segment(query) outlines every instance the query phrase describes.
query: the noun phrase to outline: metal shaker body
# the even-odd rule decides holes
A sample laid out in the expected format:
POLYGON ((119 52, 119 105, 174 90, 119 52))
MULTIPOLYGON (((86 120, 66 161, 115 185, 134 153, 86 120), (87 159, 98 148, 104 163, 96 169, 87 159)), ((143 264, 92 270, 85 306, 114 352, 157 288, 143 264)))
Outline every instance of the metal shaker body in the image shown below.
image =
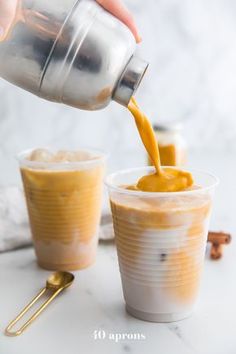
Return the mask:
POLYGON ((106 11, 93 0, 21 0, 18 12, 8 38, 4 42, 0 42, 0 76, 12 83, 45 99, 70 105, 78 108, 90 110, 103 108, 113 99, 126 106, 139 84, 147 68, 147 63, 134 55, 136 44, 132 34, 126 26, 106 11))

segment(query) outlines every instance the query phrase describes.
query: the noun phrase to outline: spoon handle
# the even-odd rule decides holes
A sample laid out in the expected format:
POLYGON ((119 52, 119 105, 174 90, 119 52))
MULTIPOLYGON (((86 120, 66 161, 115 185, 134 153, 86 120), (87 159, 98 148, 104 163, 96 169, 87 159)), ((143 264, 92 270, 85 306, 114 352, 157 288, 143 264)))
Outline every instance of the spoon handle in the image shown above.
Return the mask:
POLYGON ((15 331, 11 331, 12 328, 25 314, 37 301, 46 291, 47 289, 45 286, 35 297, 21 312, 14 320, 10 322, 10 323, 5 330, 5 334, 9 336, 17 336, 21 334, 40 314, 51 302, 63 289, 64 288, 59 288, 58 290, 54 292, 52 296, 45 301, 39 308, 29 319, 25 324, 23 324, 21 328, 15 331))

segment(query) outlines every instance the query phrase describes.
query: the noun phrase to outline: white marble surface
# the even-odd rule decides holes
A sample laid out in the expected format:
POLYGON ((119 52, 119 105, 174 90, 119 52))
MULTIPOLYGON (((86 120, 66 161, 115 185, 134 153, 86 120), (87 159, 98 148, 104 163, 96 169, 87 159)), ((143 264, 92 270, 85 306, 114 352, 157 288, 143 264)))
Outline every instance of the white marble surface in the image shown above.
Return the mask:
MULTIPOLYGON (((48 309, 20 338, 9 338, 3 335, 3 330, 6 325, 37 292, 44 283, 49 273, 38 268, 35 261, 35 257, 32 248, 8 253, 0 254, 0 276, 1 292, 0 311, 1 315, 0 328, 0 353, 7 354, 37 354, 54 352, 59 354, 96 353, 132 353, 199 354, 235 354, 236 340, 235 336, 236 320, 236 308, 235 304, 236 294, 235 241, 225 248, 223 260, 217 261, 210 261, 207 254, 200 297, 195 313, 192 317, 186 320, 170 324, 161 324, 147 323, 133 318, 125 313, 115 248, 113 244, 99 244, 97 264, 89 269, 75 273, 76 277, 75 284, 56 300, 48 309), (125 339, 116 342, 112 339, 113 334, 142 334, 146 337, 142 340, 125 339), (104 330, 108 338, 96 340, 92 337, 95 330, 104 330)), ((236 172, 236 166, 232 163, 235 159, 233 155, 222 154, 218 155, 205 152, 191 155, 192 165, 198 168, 207 169, 220 177, 221 183, 216 194, 211 229, 230 231, 234 236, 236 229, 234 207, 236 196, 235 176, 236 172)))
POLYGON ((31 249, 0 255, 1 283, 1 296, 0 309, 1 315, 0 352, 4 354, 27 354, 56 353, 61 354, 94 353, 119 353, 152 354, 157 353, 174 354, 234 354, 236 343, 235 335, 236 319, 235 307, 236 287, 232 280, 235 276, 235 269, 233 272, 234 258, 232 248, 227 250, 224 258, 219 262, 206 261, 205 271, 200 298, 195 314, 187 320, 170 324, 158 324, 144 322, 133 318, 125 313, 115 249, 113 245, 100 245, 99 248, 97 264, 89 269, 76 273, 76 279, 72 287, 59 297, 22 336, 15 338, 5 337, 2 331, 7 324, 38 291, 45 281, 49 273, 39 269, 36 265, 33 251, 31 249), (93 335, 95 330, 104 330, 108 336, 112 333, 142 334, 147 338, 143 340, 120 340, 116 342, 109 338, 94 340, 93 335))

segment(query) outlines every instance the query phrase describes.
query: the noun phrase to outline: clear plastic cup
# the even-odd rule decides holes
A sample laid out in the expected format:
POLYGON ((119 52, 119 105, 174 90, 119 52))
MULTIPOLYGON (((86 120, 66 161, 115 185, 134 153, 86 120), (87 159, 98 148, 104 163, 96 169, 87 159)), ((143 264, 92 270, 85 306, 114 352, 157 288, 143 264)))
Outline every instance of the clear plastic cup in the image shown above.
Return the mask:
POLYGON ((125 186, 135 184, 140 177, 154 171, 153 167, 142 168, 125 170, 108 176, 106 181, 109 191, 118 256, 124 296, 127 311, 132 315, 143 320, 158 322, 169 322, 178 320, 188 317, 192 312, 197 297, 203 264, 213 195, 215 187, 218 182, 217 178, 209 174, 191 170, 196 184, 202 188, 187 191, 170 193, 159 193, 143 192, 125 189, 125 186))
POLYGON ((104 154, 90 150, 82 150, 78 152, 89 157, 77 162, 47 162, 31 161, 26 158, 33 152, 28 150, 21 153, 18 157, 25 193, 33 241, 38 262, 41 267, 51 270, 72 270, 85 268, 95 262, 98 238, 98 233, 100 218, 104 171, 106 158, 104 154))

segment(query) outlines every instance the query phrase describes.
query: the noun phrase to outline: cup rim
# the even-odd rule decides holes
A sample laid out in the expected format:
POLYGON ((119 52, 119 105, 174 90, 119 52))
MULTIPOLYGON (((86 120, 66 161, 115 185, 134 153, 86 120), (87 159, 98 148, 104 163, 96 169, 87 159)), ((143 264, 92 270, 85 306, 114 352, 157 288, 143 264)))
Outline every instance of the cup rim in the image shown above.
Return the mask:
POLYGON ((109 189, 120 193, 121 194, 125 194, 131 196, 159 197, 182 196, 199 194, 200 193, 204 193, 216 187, 219 183, 219 178, 212 174, 201 170, 189 168, 185 169, 180 168, 182 167, 170 166, 162 166, 165 168, 169 168, 180 169, 187 172, 193 173, 200 173, 210 177, 215 181, 210 185, 199 189, 182 191, 172 192, 154 192, 138 191, 126 189, 115 185, 112 183, 112 179, 116 176, 142 170, 145 170, 149 172, 154 172, 155 168, 152 166, 141 166, 143 167, 138 167, 121 170, 111 174, 107 176, 105 180, 105 184, 109 189))
POLYGON ((19 153, 15 156, 17 161, 22 165, 28 167, 36 168, 37 167, 42 168, 42 165, 49 169, 56 170, 67 169, 68 167, 75 168, 84 167, 88 167, 99 162, 104 162, 108 159, 108 154, 99 150, 83 147, 79 147, 76 149, 59 149, 61 148, 55 149, 57 148, 47 147, 37 147, 29 149, 24 150, 19 153), (77 151, 86 152, 93 154, 94 154, 94 158, 92 158, 88 160, 68 162, 55 162, 33 161, 29 160, 25 157, 37 149, 47 149, 51 151, 54 151, 65 150, 73 152, 77 151))

